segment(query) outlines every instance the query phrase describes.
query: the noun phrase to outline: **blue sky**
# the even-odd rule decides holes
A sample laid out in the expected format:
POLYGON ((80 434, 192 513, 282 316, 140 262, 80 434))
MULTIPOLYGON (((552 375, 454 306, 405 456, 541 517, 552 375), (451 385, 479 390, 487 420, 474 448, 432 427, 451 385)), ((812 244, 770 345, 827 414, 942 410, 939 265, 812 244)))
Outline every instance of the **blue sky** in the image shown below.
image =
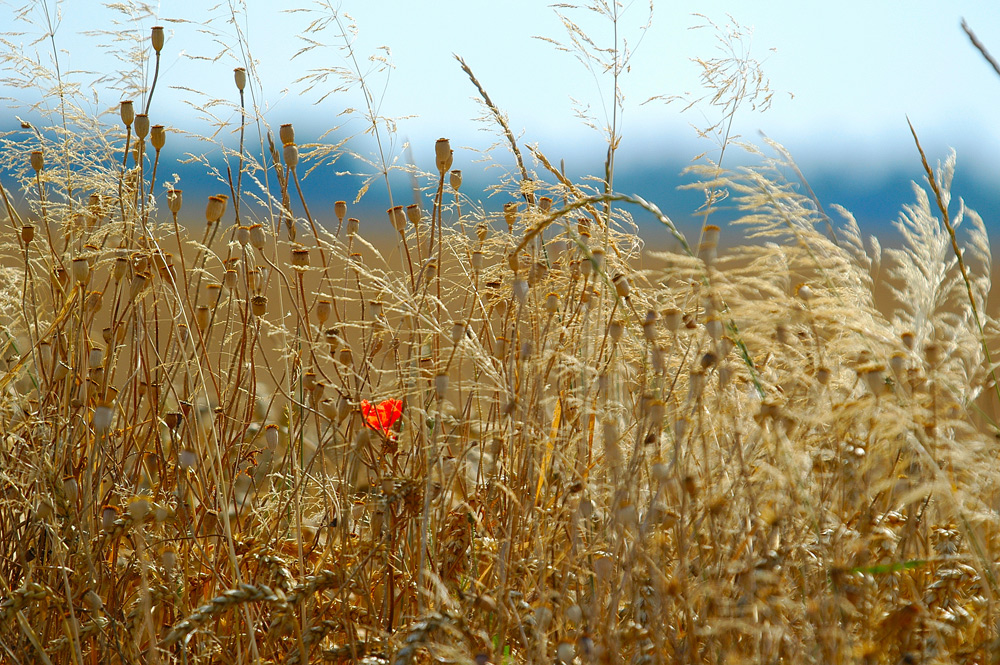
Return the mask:
MULTIPOLYGON (((973 48, 958 25, 964 16, 985 44, 1000 57, 1000 15, 993 2, 952 1, 802 3, 783 0, 756 2, 703 0, 657 3, 647 32, 639 30, 647 19, 648 2, 626 2, 622 9, 617 34, 637 49, 620 81, 625 98, 620 168, 678 168, 699 153, 716 149, 711 141, 699 140, 691 126, 716 120, 720 111, 702 104, 682 113, 683 101, 642 103, 657 95, 700 97, 699 68, 691 59, 718 57, 718 32, 694 28, 709 19, 724 27, 734 20, 752 32, 750 55, 762 61, 774 97, 766 113, 738 110, 733 131, 754 142, 761 131, 786 145, 809 176, 866 186, 897 171, 920 177, 905 117, 915 123, 931 159, 943 158, 949 146, 959 151, 959 165, 987 184, 997 183, 1000 137, 994 109, 1000 108, 1000 80, 973 48)), ((548 3, 527 0, 415 2, 411 0, 344 1, 331 6, 353 17, 359 31, 352 47, 362 68, 371 68, 370 55, 389 55, 393 69, 371 72, 366 80, 376 94, 381 115, 396 117, 400 140, 411 140, 417 162, 431 162, 434 138, 448 135, 456 146, 484 148, 497 138, 473 119, 481 113, 472 88, 451 54, 462 54, 524 142, 537 143, 549 155, 588 169, 604 160, 605 139, 574 117, 574 98, 603 122, 612 84, 608 76, 593 76, 571 56, 534 37, 567 38, 559 18, 548 3)), ((157 22, 167 26, 167 41, 151 121, 203 134, 212 130, 188 104, 206 101, 186 88, 210 92, 212 96, 233 102, 232 67, 248 63, 230 20, 234 12, 260 80, 254 95, 269 125, 295 122, 300 140, 312 140, 327 129, 343 125, 328 141, 362 131, 364 122, 341 111, 363 103, 356 88, 320 99, 340 83, 333 79, 307 92, 298 77, 316 68, 353 65, 345 56, 336 23, 311 38, 332 44, 295 57, 310 21, 333 16, 324 3, 304 5, 313 12, 280 12, 269 2, 223 3, 211 9, 191 0, 160 3, 152 8, 158 19, 143 15, 133 19, 94 3, 75 0, 57 6, 62 18, 55 36, 63 72, 85 84, 95 75, 76 73, 120 71, 122 65, 101 51, 109 37, 89 33, 121 27, 144 37, 157 22)), ((560 10, 576 20, 599 46, 613 44, 612 24, 584 10, 560 10)), ((40 25, 18 27, 25 32, 11 40, 46 63, 52 58, 46 42, 29 45, 45 32, 40 25)), ((114 108, 122 93, 102 85, 96 111, 114 108)), ((455 161, 469 172, 477 155, 459 150, 455 161)), ((213 110, 222 121, 233 123, 236 112, 222 104, 213 110)), ((13 25, 13 8, 0 5, 0 25, 13 25)), ((30 95, 0 86, 0 94, 31 102, 30 95)), ((366 155, 375 148, 360 138, 351 145, 366 155)), ((29 14, 41 22, 41 11, 29 14)))

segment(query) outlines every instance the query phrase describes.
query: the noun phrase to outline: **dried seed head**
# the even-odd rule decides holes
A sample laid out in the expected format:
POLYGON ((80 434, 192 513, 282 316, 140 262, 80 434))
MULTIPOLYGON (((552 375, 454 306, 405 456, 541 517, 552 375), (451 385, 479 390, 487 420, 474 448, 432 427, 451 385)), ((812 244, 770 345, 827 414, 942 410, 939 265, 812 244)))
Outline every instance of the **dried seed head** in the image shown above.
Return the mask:
POLYGON ((704 321, 706 330, 715 343, 720 340, 723 332, 723 322, 718 317, 712 316, 704 321))
POLYGON ((105 435, 109 430, 113 420, 114 413, 110 404, 101 404, 96 407, 93 416, 93 423, 94 431, 99 435, 105 435))
POLYGON ((243 92, 245 88, 247 80, 247 76, 245 68, 241 67, 234 68, 234 80, 238 91, 243 92))
POLYGON ((525 303, 529 290, 529 285, 526 279, 518 278, 512 282, 512 291, 519 304, 523 305, 525 303))
POLYGON ((130 127, 134 121, 135 115, 134 106, 132 100, 125 100, 120 103, 120 116, 123 123, 126 127, 130 127))
POLYGON ((295 170, 297 166, 299 155, 298 147, 293 143, 288 143, 283 146, 283 158, 287 167, 292 170, 295 170))
POLYGON ((341 364, 345 366, 350 367, 353 359, 352 354, 351 348, 346 346, 341 348, 338 355, 338 359, 341 364))
POLYGON ((149 132, 150 128, 150 122, 147 114, 137 114, 134 119, 134 129, 136 136, 140 139, 145 139, 149 132))
POLYGON ((808 284, 803 283, 796 286, 796 293, 803 301, 807 302, 814 296, 813 292, 811 288, 808 284))
POLYGON ((320 325, 324 324, 328 320, 332 310, 332 304, 330 300, 326 299, 322 299, 317 302, 316 311, 316 315, 320 325))
POLYGON ((302 247, 292 248, 291 255, 291 266, 301 268, 308 267, 309 263, 309 252, 308 248, 302 247))
POLYGON ((77 257, 72 260, 72 274, 75 281, 82 286, 84 286, 89 282, 91 269, 89 260, 85 257, 77 257))
POLYGON ((237 228, 236 237, 239 244, 245 249, 246 245, 248 245, 250 241, 250 230, 248 226, 241 225, 237 228))
POLYGON ((901 339, 904 345, 908 350, 912 351, 915 347, 916 338, 915 334, 911 331, 906 331, 901 334, 901 339))
POLYGON ((109 505, 103 506, 101 515, 102 521, 102 526, 105 532, 110 532, 114 526, 115 521, 118 519, 119 511, 115 506, 109 505))
POLYGON ((451 148, 449 139, 445 138, 439 138, 435 144, 435 151, 436 165, 439 173, 444 174, 450 170, 453 160, 453 152, 451 148))
POLYGON ((210 316, 210 311, 208 305, 200 305, 196 307, 195 316, 195 323, 199 330, 204 332, 208 327, 210 316))
POLYGON ((504 204, 503 209, 505 221, 508 227, 508 231, 512 231, 516 220, 518 206, 516 202, 508 202, 504 204))
POLYGON ((466 334, 467 324, 465 321, 453 321, 451 329, 451 341, 456 344, 460 342, 466 334))
POLYGON ((26 245, 30 244, 34 237, 34 225, 25 225, 21 227, 20 235, 22 242, 26 245))
POLYGON ((218 222, 222 217, 225 212, 228 199, 228 195, 221 194, 217 195, 209 196, 206 208, 206 219, 209 224, 218 222))
POLYGON ((165 126, 157 124, 159 125, 153 125, 150 129, 150 141, 154 149, 158 152, 165 146, 165 126))
POLYGON ((347 205, 346 201, 342 200, 337 200, 334 205, 334 209, 335 215, 340 223, 342 223, 347 213, 347 205))
POLYGON ((624 332, 624 322, 620 319, 616 319, 611 321, 608 328, 609 335, 615 343, 619 342, 624 332))
POLYGON ((545 302, 545 309, 548 313, 553 314, 559 311, 559 295, 553 291, 547 294, 545 302))
POLYGON ((161 52, 165 41, 165 34, 163 26, 153 26, 151 32, 151 41, 154 51, 158 54, 161 52))
POLYGON ((267 306, 267 297, 260 294, 258 294, 251 297, 250 301, 252 314, 256 317, 262 317, 266 314, 267 306))
POLYGON ((255 223, 249 227, 248 231, 249 235, 249 241, 252 246, 259 250, 263 250, 266 242, 266 234, 263 225, 258 223, 255 223))
POLYGON ((552 207, 553 201, 551 197, 545 196, 541 196, 538 201, 538 206, 540 210, 544 213, 548 213, 552 207))
POLYGON ((43 152, 40 150, 35 150, 30 153, 30 167, 37 173, 43 170, 44 166, 44 161, 43 152))
POLYGON ((475 271, 480 271, 483 269, 485 262, 485 257, 483 251, 476 250, 472 252, 471 258, 471 262, 472 266, 475 271))
POLYGON ((358 233, 360 226, 360 221, 356 218, 348 218, 346 226, 346 233, 349 235, 354 235, 358 233))
POLYGON ((168 189, 167 194, 167 203, 169 211, 174 215, 178 214, 182 205, 182 189, 168 189))
POLYGON ((483 222, 476 225, 476 231, 477 237, 480 243, 482 243, 487 239, 489 232, 489 226, 483 222))
POLYGON ((462 183, 462 170, 450 170, 450 184, 453 190, 457 192, 460 188, 462 183))
POLYGON ((595 270, 599 271, 604 267, 605 254, 604 250, 599 247, 591 249, 590 261, 595 270))
POLYGON ((146 287, 150 280, 150 274, 147 272, 137 272, 133 277, 130 283, 130 299, 134 301, 146 287))
POLYGON ((295 139, 293 125, 289 123, 285 124, 282 124, 279 129, 279 138, 283 146, 286 146, 295 143, 295 139))
POLYGON ((449 381, 448 374, 440 373, 434 377, 434 386, 437 399, 443 399, 447 392, 449 381))
POLYGON ((411 204, 405 207, 405 215, 407 220, 417 229, 422 218, 422 210, 418 204, 411 204))
POLYGON ((387 213, 394 229, 399 233, 405 233, 407 219, 402 206, 395 206, 387 210, 387 213))
POLYGON ((623 274, 619 273, 613 277, 612 282, 615 288, 617 296, 626 300, 630 295, 630 286, 626 277, 623 274))

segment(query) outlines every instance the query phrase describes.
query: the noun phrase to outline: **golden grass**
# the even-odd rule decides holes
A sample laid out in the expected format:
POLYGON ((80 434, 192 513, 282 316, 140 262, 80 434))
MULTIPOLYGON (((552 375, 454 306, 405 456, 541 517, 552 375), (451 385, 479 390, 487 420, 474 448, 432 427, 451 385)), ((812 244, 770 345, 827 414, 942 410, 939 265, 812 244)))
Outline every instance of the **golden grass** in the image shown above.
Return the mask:
MULTIPOLYGON (((336 230, 318 225, 299 186, 304 170, 330 153, 300 145, 291 124, 262 134, 260 155, 240 145, 226 191, 197 203, 154 185, 167 132, 126 101, 114 123, 74 115, 67 96, 52 127, 27 127, 5 139, 4 160, 18 171, 19 200, 5 186, 0 299, 0 648, 9 663, 418 662, 710 663, 987 662, 997 650, 998 442, 991 354, 998 330, 988 307, 990 256, 983 220, 949 197, 954 158, 937 167, 900 216, 903 248, 883 251, 867 243, 847 211, 835 220, 781 177, 795 166, 777 143, 756 167, 731 171, 714 162, 693 169, 707 198, 701 239, 690 243, 656 207, 612 188, 616 126, 609 127, 608 177, 596 186, 568 181, 537 148, 526 164, 507 125, 502 129, 521 163, 496 214, 466 193, 448 140, 438 140, 431 172, 411 168, 419 205, 390 207, 384 220, 355 220, 347 203, 335 205, 336 230), (628 211, 638 206, 657 216, 682 248, 638 261, 642 245, 628 211), (741 210, 749 245, 721 252, 711 210, 727 200, 741 210), (369 225, 395 229, 398 253, 388 260, 365 237, 369 225), (402 418, 379 421, 369 408, 400 399, 402 418), (179 223, 205 207, 203 233, 179 223), (892 308, 876 307, 876 291, 892 290, 892 308)), ((234 74, 241 109, 251 72, 234 74)), ((462 62, 498 122, 505 118, 462 62)), ((165 41, 155 27, 150 44, 157 59, 165 41)), ((742 70, 766 93, 758 66, 742 70)))

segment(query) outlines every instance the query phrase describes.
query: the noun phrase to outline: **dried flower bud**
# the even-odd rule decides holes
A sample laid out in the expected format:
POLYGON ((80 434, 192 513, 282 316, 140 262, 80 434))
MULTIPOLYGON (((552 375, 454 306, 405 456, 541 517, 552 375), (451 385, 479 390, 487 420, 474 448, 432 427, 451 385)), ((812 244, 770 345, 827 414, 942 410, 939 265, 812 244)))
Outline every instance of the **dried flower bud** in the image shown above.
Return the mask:
POLYGON ((154 149, 158 152, 165 146, 165 127, 162 125, 153 125, 150 129, 150 141, 154 149))
POLYGON ((245 68, 241 67, 234 68, 234 78, 236 86, 239 92, 243 92, 245 88, 247 80, 247 76, 245 68))
POLYGON ((43 154, 41 150, 35 150, 30 153, 30 165, 33 170, 37 173, 41 171, 44 167, 44 159, 43 154))
POLYGON ((158 54, 161 52, 165 41, 165 34, 163 26, 153 26, 151 32, 151 41, 154 51, 158 54))
POLYGON ((453 190, 457 192, 460 188, 462 183, 462 170, 450 170, 450 184, 453 190))
POLYGON ((134 129, 136 136, 140 139, 145 139, 149 132, 150 128, 150 122, 147 114, 137 114, 134 119, 134 129))
POLYGON ((295 143, 294 130, 292 124, 282 124, 279 129, 279 137, 283 146, 293 144, 295 143))
POLYGON ((126 127, 131 127, 135 117, 135 113, 133 103, 131 100, 125 100, 120 103, 120 116, 123 123, 126 127))

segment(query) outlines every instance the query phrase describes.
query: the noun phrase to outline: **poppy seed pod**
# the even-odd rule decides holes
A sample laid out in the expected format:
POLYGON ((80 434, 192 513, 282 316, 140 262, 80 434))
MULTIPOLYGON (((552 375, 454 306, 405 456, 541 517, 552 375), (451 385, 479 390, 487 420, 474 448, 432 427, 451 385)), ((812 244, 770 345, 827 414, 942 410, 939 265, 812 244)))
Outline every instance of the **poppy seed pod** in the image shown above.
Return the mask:
POLYGON ((236 238, 238 242, 241 246, 245 248, 248 243, 249 245, 250 237, 250 231, 248 226, 240 225, 237 229, 236 234, 236 238))
POLYGON ((126 127, 131 127, 132 124, 135 118, 135 114, 133 101, 129 100, 125 100, 120 103, 120 116, 123 123, 126 127))
POLYGON ((422 218, 422 210, 418 204, 409 204, 405 210, 408 221, 416 228, 419 224, 422 218))
POLYGON ((316 309, 316 315, 321 325, 329 318, 332 310, 332 302, 327 299, 322 299, 317 302, 316 309))
POLYGON ((42 151, 38 150, 30 152, 30 165, 33 170, 37 173, 41 171, 44 167, 44 159, 42 151))
POLYGON ((453 152, 451 148, 449 139, 445 138, 440 138, 436 141, 435 148, 436 165, 439 173, 443 174, 447 172, 450 168, 453 160, 452 156, 453 152))
POLYGON ((161 52, 165 41, 165 32, 163 26, 153 26, 151 32, 151 41, 154 51, 158 54, 161 52))
POLYGON ((77 257, 72 260, 72 274, 75 281, 79 284, 84 285, 89 281, 91 268, 88 259, 84 257, 77 257))
POLYGON ((264 248, 266 241, 266 236, 264 228, 261 224, 257 223, 249 226, 249 232, 250 242, 252 246, 259 250, 264 248))
POLYGON ((291 124, 282 124, 279 129, 279 138, 283 146, 291 144, 294 144, 295 141, 293 125, 291 124))
POLYGON ((346 226, 346 233, 349 235, 354 235, 358 233, 360 226, 360 221, 356 218, 348 218, 346 226))
POLYGON ((541 196, 538 202, 539 209, 546 214, 552 208, 553 201, 550 197, 546 196, 541 196))
POLYGON ((395 230, 400 233, 404 233, 406 225, 406 216, 402 206, 396 206, 387 210, 387 213, 390 219, 392 225, 395 230))
POLYGON ((140 139, 145 139, 149 132, 150 126, 148 115, 144 114, 137 114, 133 120, 135 134, 140 139))
POLYGON ((257 317, 261 317, 265 315, 267 308, 267 297, 263 295, 259 294, 251 297, 250 301, 252 314, 257 317))
POLYGON ((517 208, 517 203, 513 202, 506 202, 503 207, 505 221, 510 232, 512 230, 516 220, 517 208))
POLYGON ((448 375, 442 373, 436 375, 434 379, 435 395, 438 399, 442 399, 447 392, 449 381, 448 375))
POLYGON ((247 77, 245 68, 241 67, 234 68, 234 78, 237 89, 241 92, 245 89, 247 77))
POLYGON ((472 266, 475 271, 481 271, 485 264, 485 257, 482 251, 477 250, 472 252, 471 256, 471 260, 472 266))
POLYGON ((182 189, 169 189, 167 192, 167 205, 170 212, 175 215, 179 213, 182 205, 182 189))
POLYGON ((615 275, 612 281, 615 287, 617 295, 622 298, 628 298, 630 294, 630 286, 628 280, 623 274, 620 273, 615 275))
POLYGON ((218 222, 222 217, 225 212, 228 199, 227 195, 222 194, 218 195, 209 196, 206 208, 206 219, 209 224, 218 222))
POLYGON ((29 244, 33 240, 34 236, 34 226, 30 225, 25 225, 21 227, 21 233, 20 233, 22 241, 25 245, 29 244))
POLYGON ((299 156, 298 147, 293 143, 286 143, 283 147, 283 156, 286 166, 294 171, 297 166, 299 156))
POLYGON ((150 141, 153 147, 156 151, 160 151, 165 146, 165 127, 162 125, 155 125, 150 128, 150 141))
POLYGON ((347 213, 347 205, 346 201, 339 200, 334 203, 334 209, 335 215, 340 223, 342 223, 347 213))
POLYGON ((291 265, 294 267, 307 267, 309 264, 309 249, 302 247, 293 248, 291 254, 291 265))
POLYGON ((453 190, 457 191, 460 189, 462 182, 462 170, 450 170, 450 185, 453 190))

